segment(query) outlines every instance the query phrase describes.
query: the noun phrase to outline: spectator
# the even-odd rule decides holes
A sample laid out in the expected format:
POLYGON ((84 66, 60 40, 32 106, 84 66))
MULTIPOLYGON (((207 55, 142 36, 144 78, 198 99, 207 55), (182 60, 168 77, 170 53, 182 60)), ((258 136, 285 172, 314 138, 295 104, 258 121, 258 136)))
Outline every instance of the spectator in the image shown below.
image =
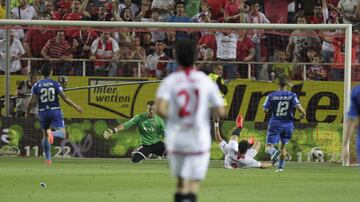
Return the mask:
MULTIPOLYGON (((11 73, 20 74, 21 74, 21 64, 19 58, 21 58, 21 56, 25 54, 25 51, 21 43, 18 39, 15 38, 15 33, 12 29, 10 32, 10 54, 11 60, 10 67, 9 69, 11 73)), ((0 39, 0 62, 1 66, 0 67, 0 71, 1 73, 5 72, 6 66, 6 39, 2 39, 1 41, 0 39)))
MULTIPOLYGON (((44 47, 48 40, 49 40, 55 36, 55 32, 53 31, 48 30, 44 29, 32 29, 27 31, 24 42, 24 47, 27 57, 32 58, 42 58, 41 50, 44 47)), ((33 60, 30 65, 31 69, 32 70, 36 71, 35 70, 39 71, 44 64, 44 61, 40 60, 33 60)), ((44 14, 43 14, 38 18, 41 20, 49 20, 51 16, 44 14)))
POLYGON ((228 1, 229 0, 207 0, 207 4, 209 7, 211 11, 212 17, 212 19, 219 22, 223 22, 224 18, 223 19, 224 15, 225 6, 228 1))
MULTIPOLYGON (((74 58, 79 58, 88 59, 90 56, 90 49, 93 42, 98 36, 96 32, 89 28, 80 28, 82 29, 76 32, 72 35, 74 46, 73 50, 73 54, 74 58)), ((83 62, 79 61, 75 61, 74 64, 75 69, 74 70, 74 75, 79 76, 83 75, 83 67, 82 69, 83 62)), ((86 67, 90 67, 91 65, 86 62, 86 67)), ((90 72, 93 71, 88 68, 86 72, 90 72)), ((91 72, 89 75, 92 74, 91 72)))
POLYGON ((142 40, 140 41, 141 45, 141 48, 142 46, 145 50, 147 56, 148 55, 152 54, 155 50, 155 44, 156 43, 152 42, 151 38, 152 36, 150 32, 145 32, 140 36, 142 36, 142 40))
POLYGON ((168 62, 158 62, 161 61, 167 61, 170 59, 169 58, 164 52, 164 42, 162 41, 157 41, 155 44, 155 52, 152 54, 147 56, 145 66, 145 74, 146 76, 151 77, 162 78, 166 76, 166 63, 168 62))
POLYGON ((156 8, 166 10, 170 12, 173 10, 175 3, 175 1, 173 0, 153 0, 151 6, 151 8, 156 8))
POLYGON ((346 24, 352 24, 354 29, 360 30, 360 1, 358 0, 340 0, 337 7, 341 13, 343 18, 343 23, 346 24))
POLYGON ((48 15, 53 16, 55 11, 54 12, 54 8, 55 10, 54 5, 52 1, 45 1, 45 9, 43 13, 39 13, 39 15, 48 15))
POLYGON ((169 55, 170 60, 169 61, 166 65, 166 69, 167 75, 174 72, 178 70, 179 65, 176 60, 175 55, 175 49, 176 48, 172 49, 172 53, 170 57, 169 55))
POLYGON ((69 11, 71 10, 72 1, 70 0, 58 0, 56 4, 56 10, 60 8, 64 10, 69 11))
MULTIPOLYGON (((82 4, 80 1, 81 0, 73 0, 71 6, 71 12, 66 14, 63 16, 63 20, 67 20, 78 21, 82 19, 84 14, 83 14, 85 9, 87 5, 89 0, 84 0, 82 4)), ((66 39, 70 42, 74 41, 73 40, 72 37, 74 33, 78 31, 79 30, 67 30, 65 31, 66 39)))
POLYGON ((33 2, 29 5, 33 6, 38 16, 39 15, 43 13, 46 12, 46 2, 43 0, 33 0, 33 2))
MULTIPOLYGON (((307 62, 306 61, 306 57, 307 49, 310 47, 315 47, 315 48, 319 53, 321 50, 321 42, 319 37, 317 33, 311 30, 297 30, 293 31, 290 37, 288 45, 286 49, 286 53, 290 60, 291 60, 295 63, 307 62)), ((297 24, 306 24, 307 22, 303 12, 301 11, 297 13, 295 17, 297 24)), ((294 73, 297 78, 301 78, 302 73, 302 69, 301 66, 295 66, 294 69, 294 73)))
POLYGON ((36 18, 37 16, 36 9, 35 11, 34 7, 29 5, 27 1, 28 0, 20 0, 19 4, 20 5, 14 8, 13 8, 11 12, 12 12, 13 18, 18 19, 26 20, 30 20, 36 18))
MULTIPOLYGON (((124 7, 126 8, 122 9, 122 14, 121 12, 119 16, 118 7, 119 6, 116 6, 118 2, 117 0, 113 8, 113 16, 115 21, 120 21, 129 22, 133 21, 132 14, 132 10, 128 7, 124 7)), ((123 44, 121 45, 126 45, 126 44, 131 42, 131 40, 135 35, 135 33, 133 32, 120 32, 119 35, 120 35, 120 39, 118 40, 123 44)))
MULTIPOLYGON (((123 58, 127 60, 140 60, 144 61, 145 60, 146 54, 145 49, 140 46, 140 38, 136 37, 134 37, 131 42, 130 46, 125 47, 124 51, 123 58)), ((138 68, 139 62, 125 62, 123 65, 122 72, 122 76, 127 76, 131 77, 133 76, 137 76, 137 71, 136 71, 138 68)))
POLYGON ((43 58, 50 61, 44 65, 44 68, 47 68, 48 66, 52 66, 53 68, 54 75, 66 75, 72 72, 72 62, 70 61, 73 57, 72 50, 72 45, 68 42, 65 39, 65 35, 64 31, 57 31, 56 37, 54 37, 47 41, 41 51, 43 58), (58 60, 53 60, 56 59, 58 60))
MULTIPOLYGON (((31 89, 34 84, 39 80, 40 76, 39 72, 37 71, 30 71, 28 75, 28 79, 24 81, 20 81, 17 87, 16 94, 17 97, 16 102, 16 117, 25 117, 25 115, 30 99, 31 89)), ((36 105, 30 112, 31 117, 32 116, 37 116, 38 112, 38 106, 36 105)))
POLYGON ((312 60, 311 62, 315 64, 313 64, 308 66, 306 70, 306 75, 308 80, 316 80, 314 81, 326 80, 327 76, 327 72, 326 72, 325 68, 322 67, 320 63, 321 63, 320 56, 316 55, 312 58, 312 60))
POLYGON ((237 68, 236 64, 230 63, 228 62, 232 62, 236 61, 237 51, 237 47, 238 35, 234 33, 222 32, 216 32, 215 35, 217 47, 217 51, 216 55, 218 60, 220 61, 224 61, 223 67, 225 73, 224 78, 227 79, 235 79, 236 77, 237 68))
MULTIPOLYGON (((254 44, 255 50, 255 62, 261 62, 264 56, 262 53, 266 50, 265 39, 266 37, 264 33, 264 30, 260 29, 253 29, 251 34, 252 36, 250 37, 254 44)), ((265 14, 259 11, 259 5, 258 1, 255 1, 251 3, 250 11, 247 15, 246 18, 246 22, 249 23, 259 23, 263 24, 266 23, 270 23, 270 22, 265 15, 265 14)), ((259 79, 260 73, 262 67, 260 64, 256 64, 255 67, 255 75, 256 79, 259 79)), ((266 52, 265 55, 267 55, 266 52)))
MULTIPOLYGON (((141 9, 137 16, 133 19, 136 21, 142 21, 142 18, 146 18, 147 19, 151 17, 151 2, 148 0, 143 0, 141 4, 141 9)), ((158 8, 153 8, 156 9, 158 8)))
POLYGON ((289 8, 289 2, 291 2, 291 0, 264 0, 265 12, 265 14, 271 23, 286 23, 288 22, 289 8))
MULTIPOLYGON (((245 30, 239 30, 239 37, 237 43, 237 61, 246 62, 248 62, 253 61, 253 60, 255 56, 255 49, 254 44, 251 39, 247 36, 247 31, 245 30)), ((248 78, 248 64, 239 64, 239 66, 238 71, 242 79, 243 78, 248 78)))
POLYGON ((213 63, 209 63, 208 61, 213 61, 214 59, 214 52, 211 48, 207 48, 203 47, 204 49, 203 54, 202 63, 200 63, 197 67, 198 70, 203 72, 208 75, 209 74, 212 72, 214 65, 213 63))
POLYGON ((230 1, 226 4, 224 14, 224 21, 230 23, 244 23, 245 21, 245 15, 244 4, 244 0, 228 0, 230 1))
POLYGON ((322 0, 323 3, 321 4, 316 4, 314 7, 314 14, 306 17, 307 21, 311 24, 322 24, 326 23, 326 19, 328 18, 328 11, 327 7, 326 0, 322 0))
POLYGON ((175 46, 176 40, 176 32, 174 30, 170 30, 166 32, 166 37, 164 41, 165 45, 166 45, 164 49, 165 54, 169 57, 172 58, 173 58, 174 54, 173 56, 173 51, 175 46))
POLYGON ((92 44, 91 49, 90 48, 91 52, 90 60, 95 62, 94 67, 95 65, 95 74, 98 76, 117 76, 118 68, 118 60, 120 56, 120 51, 119 46, 115 39, 111 37, 110 32, 105 31, 101 33, 101 36, 96 39, 92 44), (97 59, 106 59, 111 61, 100 61, 97 59))
POLYGON ((279 77, 281 75, 285 76, 287 79, 288 80, 290 81, 292 77, 292 64, 288 63, 288 61, 286 61, 287 56, 285 51, 281 49, 280 49, 276 51, 276 59, 277 63, 274 63, 270 74, 271 76, 271 80, 273 81, 279 77))
MULTIPOLYGON (((159 29, 157 28, 150 28, 147 30, 151 31, 152 38, 151 36, 152 43, 153 42, 155 42, 161 40, 161 41, 165 39, 165 33, 159 29)), ((150 19, 144 18, 141 19, 142 22, 159 22, 160 10, 161 9, 155 8, 153 9, 151 9, 151 17, 150 19)))
POLYGON ((135 4, 130 1, 132 0, 123 0, 123 3, 120 3, 118 7, 119 14, 120 13, 122 13, 123 9, 127 7, 131 9, 132 17, 133 18, 135 18, 135 15, 136 17, 139 10, 138 6, 135 4))
MULTIPOLYGON (((176 22, 174 23, 182 22, 182 23, 186 22, 190 22, 191 19, 190 18, 186 16, 185 9, 184 10, 185 5, 184 2, 183 2, 180 1, 175 4, 175 10, 174 14, 176 14, 170 18, 169 22, 176 22)), ((176 40, 188 39, 188 33, 184 31, 176 31, 176 40)))

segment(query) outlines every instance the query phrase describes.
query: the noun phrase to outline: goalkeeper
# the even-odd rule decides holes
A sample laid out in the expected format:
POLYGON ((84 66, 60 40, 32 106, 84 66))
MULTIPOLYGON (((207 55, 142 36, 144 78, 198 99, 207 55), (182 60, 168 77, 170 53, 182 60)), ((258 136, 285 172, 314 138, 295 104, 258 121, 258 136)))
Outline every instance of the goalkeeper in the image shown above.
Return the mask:
POLYGON ((138 133, 140 134, 140 139, 141 145, 137 149, 132 152, 132 156, 131 161, 134 163, 138 163, 147 158, 149 154, 155 154, 158 156, 163 156, 165 153, 165 146, 162 140, 164 134, 165 124, 163 120, 155 113, 155 108, 154 101, 148 101, 147 104, 147 111, 141 114, 137 115, 130 120, 126 122, 119 125, 112 129, 106 129, 103 134, 105 139, 107 139, 111 136, 125 129, 128 129, 136 125, 138 129, 138 133))

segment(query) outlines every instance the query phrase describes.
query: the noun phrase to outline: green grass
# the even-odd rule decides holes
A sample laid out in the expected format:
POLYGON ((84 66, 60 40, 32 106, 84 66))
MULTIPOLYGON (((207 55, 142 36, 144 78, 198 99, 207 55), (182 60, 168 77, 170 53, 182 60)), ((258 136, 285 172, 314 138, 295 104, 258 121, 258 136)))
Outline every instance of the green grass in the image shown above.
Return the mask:
MULTIPOLYGON (((66 202, 158 202, 172 202, 175 180, 170 174, 167 160, 149 160, 137 165, 130 163, 128 159, 55 159, 53 166, 45 166, 41 158, 0 158, 0 202, 23 202, 27 201, 42 202, 53 202, 57 201, 66 202), (39 187, 41 182, 45 182, 48 186, 44 188, 39 187)), ((360 169, 356 167, 343 167, 333 164, 308 163, 304 164, 294 163, 287 163, 285 172, 278 174, 274 173, 275 167, 266 170, 256 169, 246 169, 230 170, 222 169, 222 161, 212 161, 209 170, 206 180, 202 183, 199 195, 199 202, 220 202, 257 201, 261 202, 268 201, 281 202, 304 201, 331 201, 344 202, 360 201, 360 169)))

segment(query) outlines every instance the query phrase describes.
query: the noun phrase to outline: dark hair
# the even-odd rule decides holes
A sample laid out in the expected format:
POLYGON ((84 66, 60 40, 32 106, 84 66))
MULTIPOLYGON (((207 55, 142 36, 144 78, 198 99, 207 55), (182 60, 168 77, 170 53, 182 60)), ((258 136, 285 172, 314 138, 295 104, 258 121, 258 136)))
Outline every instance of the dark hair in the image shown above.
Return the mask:
POLYGON ((279 86, 284 87, 288 84, 288 82, 286 76, 283 74, 279 74, 281 75, 278 75, 279 86))
POLYGON ((184 67, 188 67, 193 65, 197 57, 197 50, 196 43, 192 40, 187 39, 183 40, 180 40, 176 42, 175 48, 175 52, 176 58, 179 64, 184 67))
POLYGON ((32 77, 32 76, 36 76, 40 75, 40 72, 37 70, 32 70, 27 74, 32 77))
POLYGON ((151 100, 147 102, 148 103, 146 104, 151 106, 155 104, 155 102, 151 100))
POLYGON ((250 144, 247 140, 243 140, 239 142, 238 148, 238 152, 241 154, 246 154, 247 150, 250 148, 250 144))
POLYGON ((45 77, 51 76, 49 75, 52 73, 53 69, 51 66, 44 66, 42 69, 42 75, 45 77))
POLYGON ((185 5, 185 3, 181 1, 177 1, 174 6, 174 15, 177 15, 176 9, 178 4, 179 6, 181 3, 184 7, 185 5))
MULTIPOLYGON (((123 19, 121 20, 127 21, 124 17, 125 12, 126 10, 130 10, 131 13, 132 14, 133 10, 132 12, 131 6, 130 8, 129 6, 124 8, 123 9, 120 15, 120 17, 123 19)), ((133 19, 132 15, 131 16, 130 21, 133 21, 133 19)))
POLYGON ((303 10, 301 10, 297 12, 294 17, 294 22, 297 23, 298 19, 301 18, 305 18, 306 22, 307 22, 307 20, 305 14, 303 10))

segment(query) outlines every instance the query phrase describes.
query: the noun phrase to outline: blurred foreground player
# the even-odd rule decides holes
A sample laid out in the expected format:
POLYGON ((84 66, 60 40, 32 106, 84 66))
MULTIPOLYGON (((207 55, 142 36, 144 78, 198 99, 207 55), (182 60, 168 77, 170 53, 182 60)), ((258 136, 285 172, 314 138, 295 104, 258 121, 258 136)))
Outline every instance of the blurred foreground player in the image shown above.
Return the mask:
POLYGON ((119 132, 130 128, 136 125, 138 129, 138 132, 140 136, 140 141, 141 145, 137 149, 132 152, 132 156, 131 161, 134 163, 138 163, 147 158, 151 154, 155 154, 158 156, 163 156, 165 153, 165 144, 161 141, 164 135, 165 125, 164 121, 155 113, 155 105, 154 101, 147 101, 147 111, 141 114, 135 116, 128 121, 124 123, 119 125, 112 129, 106 129, 103 135, 106 140, 113 135, 119 132))
POLYGON ((279 90, 273 92, 268 95, 263 106, 264 112, 271 113, 271 117, 268 126, 266 144, 267 142, 266 152, 271 155, 271 160, 273 164, 275 164, 280 153, 280 159, 279 163, 278 168, 275 172, 282 172, 284 168, 285 163, 286 151, 285 147, 291 138, 293 133, 294 127, 294 107, 301 113, 300 118, 304 118, 307 114, 300 104, 296 94, 293 92, 285 90, 288 83, 284 75, 280 75, 278 78, 279 82, 279 90), (281 151, 275 150, 274 145, 279 143, 279 139, 281 141, 280 150, 281 151))
POLYGON ((238 115, 237 120, 236 118, 237 129, 233 131, 233 133, 228 143, 225 142, 221 137, 219 126, 219 122, 215 121, 214 125, 215 135, 215 140, 218 142, 221 149, 225 155, 224 162, 224 167, 229 169, 244 168, 267 168, 273 165, 269 163, 263 163, 256 160, 254 158, 258 152, 261 146, 261 142, 254 142, 254 139, 252 138, 248 140, 242 140, 238 143, 239 136, 243 126, 243 119, 242 115, 238 115))
POLYGON ((180 66, 180 70, 171 74, 165 78, 158 88, 156 96, 156 107, 157 113, 167 119, 165 141, 171 168, 173 175, 177 177, 176 191, 175 196, 175 202, 195 202, 200 180, 204 179, 207 172, 210 156, 211 139, 210 132, 210 117, 212 112, 217 117, 225 117, 224 103, 219 90, 215 83, 203 73, 194 69, 193 64, 197 57, 196 44, 190 40, 182 40, 177 43, 175 48, 176 58, 180 66))
POLYGON ((350 108, 348 112, 348 119, 345 121, 347 122, 345 132, 345 137, 343 142, 342 155, 343 165, 349 165, 349 150, 348 146, 350 142, 351 137, 355 132, 356 128, 358 130, 357 133, 358 135, 356 139, 356 149, 358 160, 360 160, 360 132, 359 125, 360 105, 360 87, 359 85, 355 87, 354 87, 351 93, 350 100, 350 108))
POLYGON ((61 110, 58 95, 70 106, 80 113, 84 112, 81 107, 73 102, 69 97, 65 95, 61 86, 58 82, 51 79, 51 76, 53 71, 51 67, 43 68, 43 72, 44 79, 38 81, 32 88, 32 92, 26 114, 25 116, 29 118, 31 109, 35 106, 36 102, 38 103, 39 118, 40 122, 43 132, 43 139, 42 144, 46 159, 46 162, 49 166, 51 163, 51 150, 50 145, 53 144, 54 137, 65 138, 66 136, 65 128, 64 123, 63 114, 61 110), (53 132, 51 131, 51 127, 56 130, 53 132))

